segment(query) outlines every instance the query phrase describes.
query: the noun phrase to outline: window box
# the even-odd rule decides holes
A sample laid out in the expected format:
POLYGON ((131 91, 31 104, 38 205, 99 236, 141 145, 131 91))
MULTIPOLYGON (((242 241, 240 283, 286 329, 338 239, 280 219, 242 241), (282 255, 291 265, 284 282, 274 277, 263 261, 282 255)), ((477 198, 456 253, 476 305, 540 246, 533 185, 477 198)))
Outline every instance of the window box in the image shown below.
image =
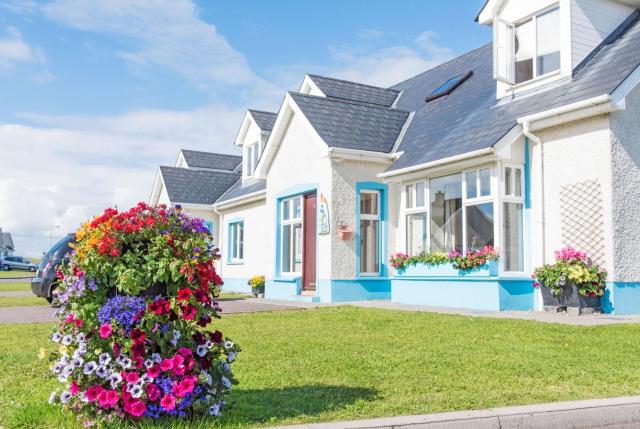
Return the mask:
POLYGON ((579 294, 577 286, 574 282, 570 282, 570 284, 562 288, 559 295, 553 295, 550 288, 542 285, 541 290, 543 301, 544 309, 548 311, 559 311, 565 309, 576 308, 579 313, 592 313, 601 310, 601 297, 584 297, 579 294))
POLYGON ((452 263, 448 263, 437 265, 418 264, 409 266, 404 269, 397 271, 395 277, 490 277, 498 275, 498 261, 493 260, 484 265, 472 270, 459 270, 454 268, 452 263))

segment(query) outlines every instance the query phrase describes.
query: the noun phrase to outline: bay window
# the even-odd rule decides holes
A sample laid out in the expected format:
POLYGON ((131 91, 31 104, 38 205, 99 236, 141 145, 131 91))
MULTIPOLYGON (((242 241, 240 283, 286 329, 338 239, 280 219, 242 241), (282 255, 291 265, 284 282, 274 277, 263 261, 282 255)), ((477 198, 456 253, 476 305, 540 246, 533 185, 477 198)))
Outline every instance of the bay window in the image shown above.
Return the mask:
POLYGON ((451 250, 463 251, 462 212, 462 174, 455 174, 436 178, 429 180, 430 204, 430 212, 431 216, 430 227, 430 251, 435 252, 447 252, 451 250))
POLYGON ((483 169, 469 171, 465 172, 465 191, 464 208, 465 228, 464 232, 465 238, 465 250, 478 250, 485 246, 494 246, 494 211, 493 198, 491 190, 491 168, 481 168, 483 169))
POLYGON ((302 258, 303 238, 302 233, 303 229, 302 210, 302 196, 298 196, 281 201, 281 272, 285 274, 302 273, 302 258))
POLYGON ((518 166, 506 165, 503 169, 503 174, 502 178, 503 186, 503 226, 502 230, 503 242, 501 251, 503 258, 505 271, 520 272, 524 270, 524 235, 523 214, 524 198, 523 194, 524 186, 523 181, 524 177, 522 168, 518 166))
POLYGON ((378 275, 380 272, 380 238, 381 204, 380 191, 374 190, 360 190, 360 210, 359 221, 360 241, 359 245, 360 259, 360 275, 378 275))

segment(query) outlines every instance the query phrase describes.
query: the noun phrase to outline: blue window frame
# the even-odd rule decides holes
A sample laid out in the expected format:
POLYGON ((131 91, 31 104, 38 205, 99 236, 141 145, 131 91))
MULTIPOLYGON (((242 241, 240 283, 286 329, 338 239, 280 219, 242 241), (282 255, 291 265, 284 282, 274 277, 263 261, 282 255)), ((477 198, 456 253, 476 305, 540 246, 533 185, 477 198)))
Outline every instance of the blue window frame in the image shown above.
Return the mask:
POLYGON ((228 263, 233 264, 238 264, 244 261, 244 221, 234 221, 229 223, 228 232, 228 263))
POLYGON ((358 182, 356 186, 356 206, 357 214, 356 237, 356 273, 358 277, 386 276, 387 270, 386 262, 387 234, 387 185, 374 182, 358 182))

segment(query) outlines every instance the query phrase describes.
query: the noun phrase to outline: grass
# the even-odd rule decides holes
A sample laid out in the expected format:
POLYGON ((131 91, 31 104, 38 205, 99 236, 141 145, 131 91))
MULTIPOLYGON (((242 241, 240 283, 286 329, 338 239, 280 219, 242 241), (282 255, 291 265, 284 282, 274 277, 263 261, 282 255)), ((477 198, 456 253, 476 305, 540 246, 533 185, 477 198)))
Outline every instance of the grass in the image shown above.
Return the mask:
POLYGON ((9 296, 11 297, 4 296, 0 296, 0 308, 5 307, 26 306, 49 305, 49 303, 43 298, 38 297, 34 295, 28 296, 9 296))
POLYGON ((35 273, 30 272, 28 271, 16 270, 4 271, 0 270, 0 278, 14 278, 21 277, 19 278, 28 277, 33 277, 35 273))
POLYGON ((233 292, 220 292, 220 293, 218 298, 222 300, 229 299, 241 299, 252 298, 253 296, 249 294, 245 294, 233 292))
POLYGON ((31 284, 28 282, 0 282, 0 292, 7 291, 30 291, 31 289, 31 284))
MULTIPOLYGON (((640 394, 640 325, 619 325, 588 327, 546 324, 528 321, 403 312, 346 307, 331 307, 314 310, 247 314, 226 317, 215 324, 244 348, 233 368, 241 383, 233 392, 229 400, 231 407, 219 421, 205 419, 145 423, 136 427, 189 428, 246 427, 438 412, 565 400, 640 394)), ((3 325, 0 335, 0 424, 8 428, 42 428, 81 427, 79 423, 46 402, 50 391, 59 384, 47 373, 47 363, 36 358, 40 347, 52 348, 47 339, 51 324, 3 325)), ((113 427, 131 427, 125 421, 113 427)))

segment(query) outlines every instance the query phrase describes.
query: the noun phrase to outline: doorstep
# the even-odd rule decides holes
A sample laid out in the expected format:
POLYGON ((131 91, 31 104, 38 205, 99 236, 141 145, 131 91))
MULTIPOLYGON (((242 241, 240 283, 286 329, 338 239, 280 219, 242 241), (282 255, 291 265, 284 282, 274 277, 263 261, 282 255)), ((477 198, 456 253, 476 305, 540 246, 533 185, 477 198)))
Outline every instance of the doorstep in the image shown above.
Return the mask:
POLYGON ((453 429, 549 429, 591 429, 617 426, 632 427, 640 427, 640 396, 634 396, 578 401, 562 402, 477 410, 372 419, 283 426, 276 428, 289 429, 390 429, 394 428, 453 429))

